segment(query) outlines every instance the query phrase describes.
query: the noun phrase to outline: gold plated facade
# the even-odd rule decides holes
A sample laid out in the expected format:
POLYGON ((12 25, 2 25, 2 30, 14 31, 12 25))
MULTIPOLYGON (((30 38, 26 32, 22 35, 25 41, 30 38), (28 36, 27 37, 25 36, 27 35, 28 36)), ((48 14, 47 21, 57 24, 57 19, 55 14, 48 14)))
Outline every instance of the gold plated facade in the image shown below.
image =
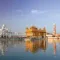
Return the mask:
POLYGON ((43 29, 39 29, 34 26, 33 26, 29 28, 26 28, 26 36, 28 37, 32 37, 30 36, 35 37, 42 36, 46 36, 46 28, 44 27, 43 29))

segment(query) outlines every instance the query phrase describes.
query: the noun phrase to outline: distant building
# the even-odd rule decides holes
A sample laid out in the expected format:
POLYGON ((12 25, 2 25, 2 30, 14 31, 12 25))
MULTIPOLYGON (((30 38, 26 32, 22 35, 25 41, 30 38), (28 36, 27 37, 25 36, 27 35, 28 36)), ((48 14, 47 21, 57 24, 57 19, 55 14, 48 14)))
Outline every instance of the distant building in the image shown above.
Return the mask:
POLYGON ((11 33, 8 28, 5 28, 7 27, 3 24, 2 28, 0 30, 0 37, 10 37, 11 35, 11 33))
POLYGON ((29 37, 35 37, 44 36, 42 37, 46 36, 46 28, 44 27, 43 29, 39 29, 34 26, 33 26, 29 28, 26 28, 26 36, 29 37))
POLYGON ((56 35, 56 24, 54 24, 53 29, 53 35, 56 35))
POLYGON ((52 37, 54 35, 50 34, 46 34, 47 37, 52 37))
POLYGON ((60 36, 60 35, 56 33, 56 24, 53 24, 53 33, 51 34, 52 33, 47 33, 46 36, 52 38, 53 37, 60 36))
POLYGON ((54 24, 53 31, 53 36, 58 37, 60 37, 60 34, 57 34, 56 31, 56 24, 54 24))

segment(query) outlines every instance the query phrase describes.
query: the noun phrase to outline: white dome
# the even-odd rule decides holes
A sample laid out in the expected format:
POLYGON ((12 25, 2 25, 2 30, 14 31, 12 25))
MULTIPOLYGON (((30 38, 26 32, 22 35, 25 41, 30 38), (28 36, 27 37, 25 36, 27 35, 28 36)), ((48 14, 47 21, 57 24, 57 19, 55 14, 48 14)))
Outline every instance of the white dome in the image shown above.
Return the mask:
POLYGON ((3 23, 2 28, 3 29, 6 27, 3 23))

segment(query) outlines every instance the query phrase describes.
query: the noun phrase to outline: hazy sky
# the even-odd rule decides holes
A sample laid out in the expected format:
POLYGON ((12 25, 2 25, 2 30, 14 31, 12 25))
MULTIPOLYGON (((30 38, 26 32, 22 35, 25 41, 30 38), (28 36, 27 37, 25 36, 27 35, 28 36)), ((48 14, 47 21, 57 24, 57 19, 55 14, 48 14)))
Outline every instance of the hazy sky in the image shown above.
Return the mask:
POLYGON ((33 25, 39 28, 41 27, 42 28, 45 26, 48 32, 52 32, 53 28, 53 23, 56 23, 57 27, 57 32, 60 32, 60 0, 0 0, 0 26, 2 26, 2 24, 6 24, 7 27, 11 28, 12 31, 21 32, 25 32, 25 28, 28 27, 32 26, 33 25))

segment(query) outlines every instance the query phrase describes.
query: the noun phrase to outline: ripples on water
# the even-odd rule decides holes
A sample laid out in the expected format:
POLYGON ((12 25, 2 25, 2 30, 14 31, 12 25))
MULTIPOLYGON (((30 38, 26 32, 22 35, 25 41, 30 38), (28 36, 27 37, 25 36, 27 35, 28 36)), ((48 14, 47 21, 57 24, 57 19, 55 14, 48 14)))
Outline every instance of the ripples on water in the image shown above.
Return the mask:
POLYGON ((52 59, 57 60, 59 60, 60 58, 60 40, 54 39, 56 40, 50 39, 44 39, 32 41, 30 40, 25 41, 25 39, 0 39, 0 60, 14 60, 12 59, 17 60, 38 60, 42 59, 43 60, 54 60, 52 59))

